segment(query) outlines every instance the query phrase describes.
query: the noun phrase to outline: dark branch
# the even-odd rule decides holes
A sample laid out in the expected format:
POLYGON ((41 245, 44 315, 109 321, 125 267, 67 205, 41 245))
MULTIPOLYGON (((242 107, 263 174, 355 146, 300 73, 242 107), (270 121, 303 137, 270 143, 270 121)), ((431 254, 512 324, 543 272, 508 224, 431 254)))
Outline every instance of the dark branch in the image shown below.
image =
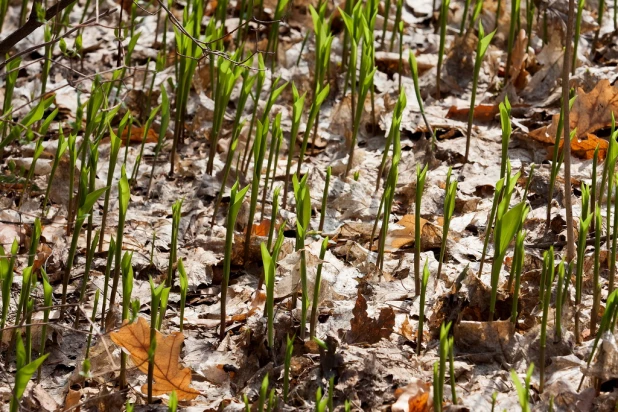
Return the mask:
MULTIPOLYGON (((19 42, 25 38, 38 28, 44 24, 37 20, 36 11, 36 6, 37 2, 34 2, 30 15, 25 24, 16 30, 0 42, 0 55, 6 54, 19 42)), ((46 21, 51 19, 73 3, 76 1, 74 0, 59 0, 57 3, 51 6, 46 10, 45 17, 46 21)))

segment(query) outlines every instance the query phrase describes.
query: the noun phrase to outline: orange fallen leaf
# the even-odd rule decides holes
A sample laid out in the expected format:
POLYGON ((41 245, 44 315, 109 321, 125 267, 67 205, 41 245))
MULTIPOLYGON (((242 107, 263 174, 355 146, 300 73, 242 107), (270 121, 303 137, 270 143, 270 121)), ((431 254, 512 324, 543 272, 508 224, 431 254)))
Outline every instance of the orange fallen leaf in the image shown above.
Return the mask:
POLYGON ((270 228, 271 222, 269 219, 264 219, 258 224, 253 224, 252 227, 252 234, 258 236, 268 236, 270 228))
POLYGON ((407 316, 406 317, 401 327, 401 334, 409 341, 415 341, 416 339, 416 333, 414 332, 410 323, 407 316))
MULTIPOLYGON (((578 158, 586 160, 593 159, 595 150, 598 144, 599 148, 598 161, 601 161, 605 159, 609 145, 608 141, 599 138, 592 134, 587 134, 586 138, 582 140, 578 139, 573 139, 571 142, 571 153, 578 158)), ((553 145, 548 150, 548 157, 550 160, 553 153, 553 145)), ((558 147, 562 150, 563 144, 563 139, 558 147)))
MULTIPOLYGON (((192 369, 179 367, 179 356, 184 336, 180 331, 167 336, 156 331, 156 348, 154 358, 154 372, 153 395, 169 394, 175 390, 179 400, 193 400, 201 393, 190 387, 192 369)), ((139 370, 144 373, 148 373, 148 353, 150 345, 150 324, 143 318, 139 317, 135 323, 125 324, 118 331, 110 334, 112 341, 129 352, 132 360, 139 370)), ((147 385, 143 385, 141 389, 143 393, 147 393, 147 385)))
MULTIPOLYGON (((499 107, 496 105, 481 104, 474 107, 474 114, 473 116, 474 120, 484 122, 489 122, 493 120, 499 112, 499 107)), ((447 119, 453 119, 463 121, 467 121, 469 113, 469 107, 463 108, 459 108, 455 106, 451 106, 446 116, 447 119)))
POLYGON ((393 330, 395 323, 395 315, 393 309, 389 307, 381 309, 378 319, 369 318, 367 311, 368 306, 365 298, 359 290, 355 306, 353 310, 354 317, 350 320, 352 330, 348 332, 347 337, 348 343, 366 343, 371 344, 379 342, 383 338, 388 338, 393 330))
MULTIPOLYGON (((586 136, 593 134, 599 130, 611 126, 611 121, 612 113, 618 112, 618 86, 610 84, 609 79, 602 79, 597 84, 594 89, 587 93, 581 88, 578 89, 577 96, 570 111, 569 121, 571 130, 577 129, 577 137, 581 140, 586 140, 586 136)), ((542 127, 532 131, 527 135, 531 138, 542 143, 550 144, 554 143, 559 120, 559 114, 554 114, 551 125, 542 127)), ((578 157, 583 155, 581 151, 573 154, 578 157)), ((583 154, 589 150, 583 149, 583 154)))
MULTIPOLYGON (((132 143, 139 143, 141 144, 144 137, 144 127, 138 127, 132 126, 129 134, 128 126, 124 128, 121 136, 122 143, 126 145, 128 141, 132 143)), ((151 128, 147 130, 146 139, 146 143, 158 143, 158 136, 156 132, 151 128)))
MULTIPOLYGON (((404 215, 396 224, 404 228, 389 230, 387 235, 385 245, 385 250, 389 252, 413 245, 415 240, 415 215, 404 215)), ((426 249, 440 246, 441 242, 441 229, 427 221, 426 219, 420 218, 421 234, 421 248, 426 249)))
POLYGON ((415 377, 409 384, 402 388, 398 388, 395 392, 397 399, 396 403, 392 405, 391 410, 394 412, 427 412, 431 410, 433 401, 430 397, 431 385, 415 377))

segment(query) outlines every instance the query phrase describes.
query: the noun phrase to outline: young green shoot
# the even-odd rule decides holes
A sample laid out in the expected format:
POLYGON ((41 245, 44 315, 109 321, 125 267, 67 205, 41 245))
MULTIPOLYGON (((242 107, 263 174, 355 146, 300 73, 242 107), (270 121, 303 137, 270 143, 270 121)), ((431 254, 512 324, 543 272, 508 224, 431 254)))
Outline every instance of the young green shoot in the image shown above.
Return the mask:
POLYGON ((318 230, 319 232, 323 231, 325 219, 327 212, 327 203, 329 192, 330 178, 331 180, 332 170, 331 166, 327 166, 326 175, 324 189, 321 206, 320 213, 320 218, 318 230))
MULTIPOLYGON (((473 76, 472 93, 470 103, 470 108, 468 114, 468 122, 466 136, 466 148, 464 158, 464 162, 467 163, 469 158, 470 143, 472 130, 472 124, 474 117, 475 104, 479 74, 484 56, 496 31, 494 31, 486 35, 483 28, 482 23, 479 23, 479 27, 478 31, 479 35, 479 39, 477 45, 476 53, 473 76)), ((514 0, 517 2, 520 0, 514 0)))
POLYGON ((428 264, 428 260, 426 260, 423 270, 423 276, 421 280, 420 296, 419 305, 419 319, 416 352, 419 357, 422 349, 423 331, 424 327, 426 290, 430 274, 428 264))
POLYGON ((521 407, 522 412, 531 412, 531 409, 529 403, 530 396, 529 392, 531 376, 534 369, 534 365, 535 364, 531 363, 527 370, 523 385, 519 378, 517 374, 514 370, 510 370, 511 377, 516 388, 517 392, 518 400, 521 407))
POLYGON ((288 147, 288 153, 284 185, 283 184, 284 190, 282 208, 286 210, 287 203, 291 166, 293 157, 295 150, 302 114, 304 109, 304 105, 306 94, 306 92, 300 95, 294 83, 292 83, 293 104, 292 107, 292 122, 290 140, 288 147))
POLYGON ((438 271, 436 277, 438 281, 441 275, 442 267, 446 251, 450 223, 454 212, 457 189, 458 182, 456 178, 451 181, 452 169, 450 166, 447 175, 445 189, 444 207, 443 226, 441 245, 438 264, 438 271))
POLYGON ((422 170, 417 163, 415 206, 415 248, 414 263, 415 285, 415 295, 419 295, 421 287, 420 282, 421 278, 420 267, 421 239, 421 223, 420 221, 422 196, 424 189, 426 177, 428 169, 428 163, 422 170))
POLYGON ((431 135, 432 139, 432 148, 436 143, 436 137, 434 132, 427 118, 425 113, 423 100, 420 91, 419 80, 418 67, 415 55, 411 50, 409 56, 409 62, 412 74, 415 95, 418 103, 420 112, 424 122, 427 129, 431 135))
MULTIPOLYGON (((248 220, 248 225, 246 230, 244 248, 244 263, 248 262, 251 237, 252 233, 252 228, 256 211, 259 192, 259 184, 262 173, 262 167, 265 155, 269 125, 267 120, 264 125, 259 119, 253 150, 254 163, 251 186, 250 206, 248 220)), ((230 230, 228 225, 228 230, 230 230)))
POLYGON ((311 212, 311 205, 310 192, 307 185, 308 173, 300 181, 293 175, 294 196, 295 194, 297 220, 296 223, 297 231, 296 250, 300 252, 300 276, 302 293, 301 300, 301 315, 300 338, 304 341, 306 333, 305 329, 307 317, 307 310, 309 303, 305 245, 305 237, 309 227, 311 212))
POLYGON ((290 375, 291 362, 293 351, 293 343, 295 338, 294 334, 291 339, 289 335, 287 335, 286 340, 286 345, 284 361, 283 391, 283 399, 284 405, 288 400, 289 389, 290 375))
POLYGON ((592 288, 593 286, 593 304, 591 309, 590 322, 590 335, 595 335, 598 321, 598 315, 600 307, 601 292, 600 275, 600 262, 601 242, 602 220, 600 207, 597 206, 594 213, 595 225, 595 243, 594 254, 593 277, 592 288))
POLYGON ((545 252, 543 263, 543 271, 545 275, 541 280, 543 283, 543 294, 541 302, 542 304, 542 316, 540 338, 540 356, 539 360, 540 370, 540 377, 539 392, 542 393, 544 388, 545 378, 545 360, 546 350, 547 330, 548 316, 552 290, 551 285, 553 284, 555 271, 554 268, 554 250, 552 245, 549 250, 545 252))
POLYGON ((320 290, 321 280, 323 263, 326 251, 328 246, 329 238, 325 237, 322 242, 319 257, 319 262, 317 268, 315 280, 314 285, 314 290, 310 323, 310 337, 311 339, 315 337, 315 333, 317 321, 318 313, 319 296, 320 290))
MULTIPOLYGON (((510 70, 512 62, 512 51, 514 47, 515 38, 520 12, 521 0, 513 0, 511 3, 510 23, 507 44, 507 58, 505 74, 505 81, 509 80, 510 70)), ((528 34, 529 36, 532 34, 528 34)))
POLYGON ((511 282, 514 278, 515 282, 512 299, 511 321, 514 325, 517 323, 519 295, 520 291, 522 269, 525 255, 524 248, 524 242, 526 235, 526 230, 520 230, 517 235, 515 245, 515 249, 512 264, 511 276, 509 278, 508 290, 510 291, 511 287, 511 282))
MULTIPOLYGON (((238 181, 232 187, 230 197, 230 202, 227 216, 226 229, 226 235, 224 257, 224 270, 221 288, 221 319, 220 332, 219 336, 222 341, 225 336, 227 287, 228 287, 231 269, 232 250, 234 234, 234 228, 236 223, 236 219, 249 187, 249 185, 238 191, 238 181)), ((246 229, 250 233, 251 228, 250 226, 246 229)))

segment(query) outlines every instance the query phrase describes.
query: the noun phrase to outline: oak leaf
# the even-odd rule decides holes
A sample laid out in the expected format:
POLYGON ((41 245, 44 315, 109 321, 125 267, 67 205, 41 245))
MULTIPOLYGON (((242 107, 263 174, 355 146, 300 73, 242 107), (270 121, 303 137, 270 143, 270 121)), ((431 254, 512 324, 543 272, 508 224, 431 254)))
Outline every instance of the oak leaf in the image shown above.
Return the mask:
POLYGON ((350 320, 352 330, 348 332, 347 337, 348 343, 364 343, 373 344, 378 342, 383 338, 388 338, 392 332, 395 324, 395 313, 391 307, 382 308, 378 318, 374 319, 368 316, 367 309, 368 308, 366 300, 359 290, 355 306, 353 310, 354 317, 350 320))
MULTIPOLYGON (((388 231, 385 244, 385 251, 390 252, 406 247, 413 246, 415 238, 415 215, 404 215, 396 224, 403 227, 388 231)), ((427 221, 426 219, 420 218, 421 236, 421 249, 425 250, 436 247, 440 247, 442 234, 441 229, 427 221)))
MULTIPOLYGON (((190 387, 192 369, 179 367, 179 357, 184 337, 181 332, 176 332, 170 335, 165 336, 156 330, 156 348, 154 356, 154 372, 153 395, 169 394, 175 390, 179 400, 193 400, 201 393, 190 387)), ((135 323, 126 323, 116 332, 109 334, 113 342, 127 350, 137 368, 144 373, 148 373, 148 352, 150 345, 150 324, 143 318, 139 317, 135 323)), ((142 385, 141 391, 147 393, 147 385, 142 385)))
MULTIPOLYGON (((611 126, 611 121, 612 113, 618 113, 618 86, 612 86, 608 79, 601 79, 594 88, 588 94, 581 88, 578 89, 577 96, 570 111, 569 119, 570 125, 570 130, 578 129, 576 139, 572 142, 583 141, 589 140, 586 137, 600 130, 611 126)), ((553 116, 551 125, 542 127, 529 133, 529 137, 542 143, 550 144, 554 143, 560 117, 558 113, 553 116)), ((578 157, 587 156, 588 149, 582 151, 574 152, 573 155, 578 157)), ((600 155, 605 156, 602 145, 600 148, 600 155)), ((591 159, 592 153, 587 157, 582 157, 585 159, 591 159)))

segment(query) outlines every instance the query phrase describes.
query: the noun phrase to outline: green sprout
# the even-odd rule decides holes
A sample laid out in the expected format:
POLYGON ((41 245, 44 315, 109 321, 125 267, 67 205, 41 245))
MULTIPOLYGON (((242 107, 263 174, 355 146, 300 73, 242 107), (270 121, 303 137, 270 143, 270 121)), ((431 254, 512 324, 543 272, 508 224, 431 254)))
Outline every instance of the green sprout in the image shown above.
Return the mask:
POLYGON ((551 246, 548 252, 547 250, 544 255, 543 266, 544 275, 541 280, 543 288, 543 294, 541 302, 543 310, 542 315, 540 339, 540 356, 539 360, 540 368, 540 377, 539 392, 542 393, 544 388, 545 378, 545 363, 548 317, 551 295, 551 285, 553 284, 555 271, 554 270, 554 250, 551 246))
POLYGON ((313 298, 311 315, 310 320, 310 338, 315 337, 315 332, 317 321, 317 317, 319 298, 320 289, 322 272, 323 263, 327 247, 328 247, 329 238, 325 237, 321 244, 321 247, 319 257, 319 263, 317 268, 315 280, 314 285, 314 291, 313 298))
POLYGON ((332 173, 332 169, 330 165, 327 168, 324 189, 321 206, 320 213, 320 218, 318 230, 319 232, 323 231, 325 219, 327 212, 327 203, 329 191, 329 186, 332 173))
MULTIPOLYGON (((224 261, 224 271, 221 289, 221 314, 220 337, 221 341, 225 336, 226 314, 226 309, 227 289, 229 281, 231 269, 232 249, 236 219, 241 206, 249 187, 249 185, 238 191, 238 181, 232 187, 230 197, 230 201, 227 218, 226 227, 226 233, 224 261)), ((250 226, 246 229, 250 232, 250 226)))
POLYGON ((308 286, 306 268, 305 236, 309 229, 309 225, 311 214, 311 202, 309 189, 307 186, 307 179, 309 175, 307 174, 299 182, 295 175, 293 178, 294 193, 296 202, 297 218, 296 225, 297 229, 296 250, 300 252, 300 275, 302 292, 301 301, 301 316, 300 337, 303 341, 305 338, 305 330, 307 315, 307 310, 309 302, 308 295, 308 286))
POLYGON ((446 250, 450 223, 454 212, 457 189, 458 181, 456 179, 451 180, 452 169, 450 166, 447 175, 445 189, 444 210, 443 227, 439 259, 438 270, 436 278, 440 280, 442 267, 446 250))
MULTIPOLYGON (((465 163, 468 163, 473 118, 474 120, 474 112, 478 81, 479 74, 484 56, 496 32, 495 30, 487 35, 486 36, 481 22, 479 24, 479 39, 477 45, 475 62, 473 76, 472 93, 470 103, 470 107, 468 115, 468 121, 466 137, 465 163)), ((518 2, 521 0, 516 0, 514 1, 518 2)))
POLYGON ((517 374, 513 369, 510 373, 513 381, 515 385, 517 392, 519 403, 523 412, 529 412, 531 411, 529 403, 530 396, 529 391, 530 385, 530 381, 535 364, 531 363, 527 370, 523 385, 519 378, 517 374))
POLYGON ((421 282, 420 293, 419 308, 419 321, 416 351, 417 356, 420 356, 422 346, 424 323, 425 300, 426 298, 426 290, 430 274, 428 264, 428 260, 426 260, 423 270, 423 276, 421 282))
POLYGON ((415 213, 415 254, 414 258, 415 288, 415 294, 418 295, 420 290, 420 264, 421 242, 421 224, 420 220, 422 196, 424 190, 426 177, 428 169, 428 163, 422 170, 417 163, 416 178, 415 213))

